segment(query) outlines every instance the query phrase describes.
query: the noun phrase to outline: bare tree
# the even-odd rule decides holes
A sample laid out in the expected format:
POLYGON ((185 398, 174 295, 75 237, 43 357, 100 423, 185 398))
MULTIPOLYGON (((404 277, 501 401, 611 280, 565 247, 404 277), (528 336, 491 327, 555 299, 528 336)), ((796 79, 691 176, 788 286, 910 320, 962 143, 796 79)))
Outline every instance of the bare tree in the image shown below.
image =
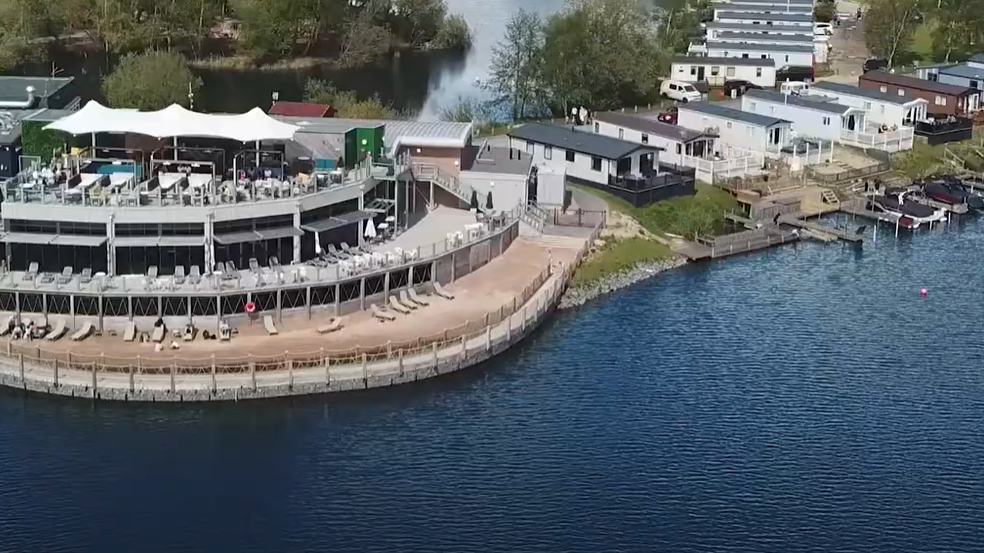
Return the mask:
POLYGON ((503 38, 492 50, 489 79, 484 85, 497 95, 499 100, 508 104, 514 121, 522 118, 531 106, 542 99, 541 88, 541 77, 543 42, 543 28, 541 20, 537 14, 520 9, 514 13, 506 27, 503 38))

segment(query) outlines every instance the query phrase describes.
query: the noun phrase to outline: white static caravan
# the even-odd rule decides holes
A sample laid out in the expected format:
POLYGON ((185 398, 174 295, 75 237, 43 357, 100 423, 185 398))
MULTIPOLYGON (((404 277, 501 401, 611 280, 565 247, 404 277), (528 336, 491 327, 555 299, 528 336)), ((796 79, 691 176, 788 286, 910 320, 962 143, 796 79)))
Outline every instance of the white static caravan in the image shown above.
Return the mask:
POLYGON ((813 15, 813 5, 801 4, 787 4, 783 3, 761 4, 749 4, 742 2, 713 3, 714 18, 718 19, 718 12, 746 13, 761 14, 782 14, 813 15))
POLYGON ((531 156, 533 164, 563 169, 568 177, 608 187, 614 176, 637 175, 659 172, 659 152, 657 147, 618 139, 568 127, 537 123, 529 123, 513 129, 508 135, 510 148, 531 156))
POLYGON ((787 25, 804 26, 810 28, 812 33, 813 23, 813 14, 778 14, 750 13, 730 11, 716 11, 715 15, 716 21, 723 23, 740 23, 766 26, 787 25))
POLYGON ((711 102, 700 102, 680 105, 678 115, 678 125, 695 131, 717 134, 719 143, 726 144, 736 148, 741 148, 778 158, 782 148, 786 147, 791 140, 791 122, 780 118, 755 114, 711 102))
POLYGON ((693 83, 698 82, 706 82, 712 86, 723 86, 727 81, 744 80, 766 88, 774 88, 776 84, 776 63, 773 59, 750 58, 724 58, 697 56, 677 56, 672 59, 670 79, 693 83))
POLYGON ((818 81, 811 84, 810 97, 823 97, 832 98, 842 104, 863 109, 867 112, 867 118, 869 123, 891 127, 913 126, 916 122, 926 120, 928 112, 928 101, 924 99, 893 95, 874 89, 867 89, 848 84, 825 81, 818 81))
POLYGON ((703 24, 705 32, 705 38, 710 41, 713 41, 719 33, 729 32, 736 33, 752 33, 765 36, 779 35, 786 36, 798 36, 814 38, 813 27, 798 25, 769 25, 721 22, 714 21, 703 24))
POLYGON ((809 97, 762 90, 750 90, 742 97, 741 110, 751 113, 782 118, 791 122, 793 130, 801 136, 832 141, 840 141, 844 132, 864 131, 866 123, 866 115, 864 110, 845 105, 832 101, 825 101, 809 97))
POLYGON ((616 112, 606 112, 595 115, 594 130, 600 134, 659 147, 661 162, 695 169, 698 180, 713 183, 724 179, 761 173, 764 162, 764 155, 747 149, 716 144, 718 135, 690 129, 684 126, 668 124, 656 120, 654 114, 646 115, 616 112))
POLYGON ((814 47, 810 45, 773 45, 763 44, 710 42, 705 43, 707 57, 725 57, 774 59, 778 70, 788 66, 801 66, 812 67, 814 63, 814 47))
POLYGON ((776 46, 792 45, 813 47, 814 58, 817 63, 826 63, 831 46, 827 37, 816 37, 812 35, 787 35, 723 31, 717 33, 714 42, 739 44, 762 44, 776 46))

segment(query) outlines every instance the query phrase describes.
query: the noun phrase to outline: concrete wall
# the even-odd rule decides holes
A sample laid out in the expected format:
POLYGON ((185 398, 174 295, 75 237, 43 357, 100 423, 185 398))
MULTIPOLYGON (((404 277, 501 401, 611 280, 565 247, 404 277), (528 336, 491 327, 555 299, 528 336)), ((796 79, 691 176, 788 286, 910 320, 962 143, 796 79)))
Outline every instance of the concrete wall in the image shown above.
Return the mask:
POLYGON ((432 164, 437 165, 442 171, 455 177, 459 176, 462 159, 463 150, 458 148, 422 147, 408 147, 400 149, 400 154, 409 152, 412 158, 415 163, 432 164))

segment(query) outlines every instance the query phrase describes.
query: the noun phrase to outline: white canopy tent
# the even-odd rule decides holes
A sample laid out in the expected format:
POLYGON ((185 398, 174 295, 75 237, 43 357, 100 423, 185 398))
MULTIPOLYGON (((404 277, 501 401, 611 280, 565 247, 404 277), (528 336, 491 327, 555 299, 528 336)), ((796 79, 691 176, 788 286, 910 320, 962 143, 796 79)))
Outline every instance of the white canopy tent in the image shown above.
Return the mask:
POLYGON ((190 111, 176 104, 158 111, 144 112, 134 110, 109 108, 90 100, 83 108, 73 114, 49 124, 44 128, 76 135, 106 133, 133 133, 157 138, 190 137, 229 139, 244 142, 255 142, 265 140, 291 140, 299 127, 273 119, 257 107, 244 114, 228 115, 207 114, 190 111))

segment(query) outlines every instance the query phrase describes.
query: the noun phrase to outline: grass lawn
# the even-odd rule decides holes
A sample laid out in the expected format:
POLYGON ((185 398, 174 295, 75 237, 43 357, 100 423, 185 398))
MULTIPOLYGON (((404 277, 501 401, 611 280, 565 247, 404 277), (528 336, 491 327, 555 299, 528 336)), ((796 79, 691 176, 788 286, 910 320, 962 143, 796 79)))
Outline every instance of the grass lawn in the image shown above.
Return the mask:
POLYGON ((608 243, 583 261, 576 271, 572 283, 576 286, 590 285, 606 277, 630 270, 638 264, 666 259, 675 255, 668 247, 656 241, 643 238, 628 238, 608 243))

